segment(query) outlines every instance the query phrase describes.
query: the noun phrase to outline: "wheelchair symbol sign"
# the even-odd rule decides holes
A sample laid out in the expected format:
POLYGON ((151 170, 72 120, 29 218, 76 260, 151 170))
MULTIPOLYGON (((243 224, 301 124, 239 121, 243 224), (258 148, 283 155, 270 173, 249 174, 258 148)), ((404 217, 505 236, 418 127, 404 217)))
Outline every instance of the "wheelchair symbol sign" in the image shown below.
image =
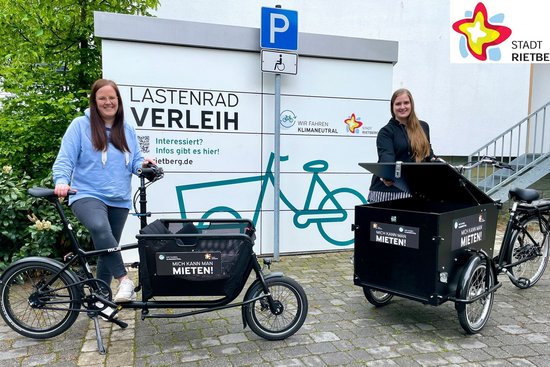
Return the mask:
POLYGON ((262 60, 261 70, 265 72, 269 72, 283 74, 297 74, 297 67, 298 55, 294 53, 283 52, 271 50, 262 50, 261 55, 261 62, 262 60))

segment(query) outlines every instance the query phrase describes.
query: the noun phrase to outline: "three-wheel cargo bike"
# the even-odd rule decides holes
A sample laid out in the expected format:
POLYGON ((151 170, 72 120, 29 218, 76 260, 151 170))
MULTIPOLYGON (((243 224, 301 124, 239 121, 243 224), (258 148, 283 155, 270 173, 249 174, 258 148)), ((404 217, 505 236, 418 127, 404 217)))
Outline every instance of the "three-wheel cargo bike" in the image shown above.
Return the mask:
POLYGON ((467 333, 477 333, 486 323, 491 312, 494 291, 501 285, 497 282, 495 266, 492 258, 498 215, 500 204, 494 201, 449 165, 442 163, 360 163, 361 166, 379 177, 394 178, 396 185, 406 186, 411 194, 410 198, 355 206, 354 284, 362 287, 367 300, 376 306, 385 306, 394 295, 436 306, 448 301, 454 301, 461 325, 467 333))

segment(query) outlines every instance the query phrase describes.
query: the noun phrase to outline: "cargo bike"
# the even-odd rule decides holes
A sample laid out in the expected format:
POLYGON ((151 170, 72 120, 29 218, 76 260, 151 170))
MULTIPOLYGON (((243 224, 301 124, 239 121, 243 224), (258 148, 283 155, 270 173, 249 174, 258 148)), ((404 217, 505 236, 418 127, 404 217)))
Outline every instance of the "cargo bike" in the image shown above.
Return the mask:
MULTIPOLYGON (((175 318, 241 306, 243 327, 249 326, 254 333, 268 340, 283 340, 298 331, 306 319, 308 308, 307 296, 299 283, 279 272, 264 273, 253 250, 255 236, 253 222, 243 219, 159 219, 148 224, 146 187, 164 176, 162 168, 153 166, 141 170, 139 174, 140 185, 134 196, 134 207, 141 224, 140 233, 136 235, 138 242, 104 250, 85 251, 80 247, 60 201, 51 188, 33 188, 28 191, 30 195, 50 201, 55 206, 71 243, 73 252, 65 256, 63 261, 42 257, 28 257, 15 262, 5 270, 0 279, 0 313, 7 325, 20 334, 30 338, 41 339, 55 337, 70 328, 80 313, 86 313, 94 322, 98 349, 101 354, 106 353, 99 325, 98 316, 125 329, 128 325, 115 316, 122 309, 141 309, 141 318, 175 318), (119 303, 114 303, 112 292, 106 283, 94 277, 91 270, 89 259, 111 251, 121 251, 138 248, 140 262, 131 265, 139 269, 139 283, 136 290, 141 290, 141 300, 119 303), (241 302, 233 302, 244 288, 252 271, 255 276, 247 289, 241 302), (192 309, 176 313, 175 309, 192 309), (152 312, 164 308, 164 312, 152 312), (139 210, 135 207, 139 199, 139 210)), ((264 267, 272 265, 270 259, 264 258, 264 267)))
POLYGON ((486 163, 505 170, 512 168, 491 157, 482 157, 463 166, 452 166, 446 163, 359 163, 362 167, 379 177, 394 178, 395 184, 410 191, 411 198, 356 206, 354 229, 354 284, 363 288, 366 299, 377 308, 388 304, 394 295, 436 306, 448 301, 454 301, 461 327, 469 334, 475 334, 485 326, 490 316, 495 292, 502 284, 498 282, 498 274, 506 274, 514 285, 520 288, 531 288, 542 276, 548 262, 549 250, 549 225, 550 201, 539 199, 539 193, 531 189, 513 189, 508 193, 512 203, 506 228, 498 253, 494 248, 498 214, 502 204, 493 200, 461 174, 465 171, 486 163))

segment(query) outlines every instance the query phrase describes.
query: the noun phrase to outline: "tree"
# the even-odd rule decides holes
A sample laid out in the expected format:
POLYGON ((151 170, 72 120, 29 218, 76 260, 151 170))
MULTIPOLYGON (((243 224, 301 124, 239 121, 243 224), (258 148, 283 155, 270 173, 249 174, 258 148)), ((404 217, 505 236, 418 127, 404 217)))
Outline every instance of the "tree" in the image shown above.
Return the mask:
POLYGON ((38 180, 47 176, 55 158, 63 134, 70 121, 88 106, 87 94, 93 81, 101 76, 101 52, 100 45, 93 32, 93 11, 102 11, 149 16, 148 10, 158 7, 159 0, 0 0, 0 89, 11 94, 1 102, 0 115, 0 166, 9 165, 16 171, 26 171, 31 178, 38 180))
MULTIPOLYGON (((51 205, 31 198, 24 192, 32 185, 52 186, 50 171, 60 145, 61 138, 69 123, 88 106, 87 95, 92 83, 102 75, 100 42, 94 38, 93 11, 104 11, 148 16, 148 10, 158 7, 158 0, 0 0, 0 91, 9 92, 8 96, 0 101, 0 202, 0 272, 8 264, 19 257, 34 255, 58 257, 65 249, 61 228, 55 225, 56 215, 51 205)), ((71 221, 76 224, 77 236, 82 244, 89 243, 88 235, 77 222, 71 221)))

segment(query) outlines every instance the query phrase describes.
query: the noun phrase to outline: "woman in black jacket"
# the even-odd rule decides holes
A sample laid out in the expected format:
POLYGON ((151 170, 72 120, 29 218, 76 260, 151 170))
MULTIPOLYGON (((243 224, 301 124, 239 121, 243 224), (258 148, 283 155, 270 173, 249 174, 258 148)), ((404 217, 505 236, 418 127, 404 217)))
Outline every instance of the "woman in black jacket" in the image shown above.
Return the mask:
MULTIPOLYGON (((390 106, 392 118, 389 121, 379 132, 377 136, 378 163, 393 163, 397 161, 408 162, 419 162, 432 160, 434 156, 430 143, 429 126, 426 122, 418 120, 414 108, 414 101, 410 92, 406 89, 397 89, 392 96, 390 106)), ((368 198, 369 203, 399 199, 409 197, 409 193, 397 187, 392 179, 379 177, 374 175, 372 181, 368 198)))

